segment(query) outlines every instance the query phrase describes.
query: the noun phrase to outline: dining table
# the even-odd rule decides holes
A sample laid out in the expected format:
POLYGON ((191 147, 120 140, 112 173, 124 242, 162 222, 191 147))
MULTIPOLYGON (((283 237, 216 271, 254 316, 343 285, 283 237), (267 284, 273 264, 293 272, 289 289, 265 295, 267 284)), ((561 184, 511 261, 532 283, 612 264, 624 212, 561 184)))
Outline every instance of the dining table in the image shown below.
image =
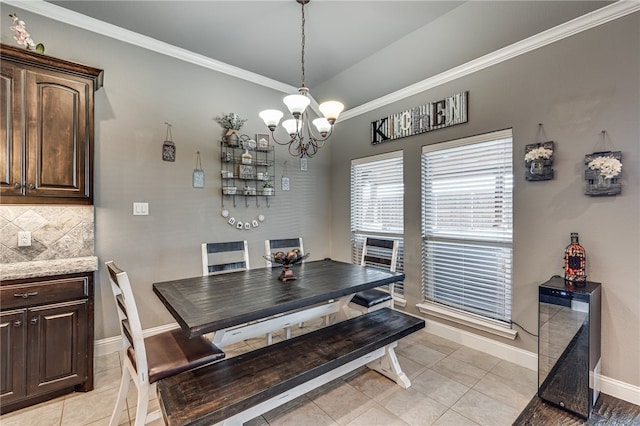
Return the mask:
POLYGON ((290 267, 297 279, 286 281, 278 280, 283 267, 265 267, 214 275, 200 276, 153 283, 153 290, 187 335, 191 338, 214 332, 212 343, 222 349, 228 345, 318 318, 330 316, 338 322, 351 316, 348 303, 356 292, 388 285, 392 286, 405 278, 404 273, 385 270, 327 259, 304 262, 290 267))

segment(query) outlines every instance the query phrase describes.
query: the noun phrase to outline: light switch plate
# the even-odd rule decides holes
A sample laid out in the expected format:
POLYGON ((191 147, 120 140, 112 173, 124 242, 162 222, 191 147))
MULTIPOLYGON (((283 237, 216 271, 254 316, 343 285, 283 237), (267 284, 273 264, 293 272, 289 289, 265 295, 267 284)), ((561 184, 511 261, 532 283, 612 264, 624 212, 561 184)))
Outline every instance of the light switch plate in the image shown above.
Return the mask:
POLYGON ((149 213, 149 207, 147 202, 134 202, 133 205, 133 215, 148 215, 149 213))

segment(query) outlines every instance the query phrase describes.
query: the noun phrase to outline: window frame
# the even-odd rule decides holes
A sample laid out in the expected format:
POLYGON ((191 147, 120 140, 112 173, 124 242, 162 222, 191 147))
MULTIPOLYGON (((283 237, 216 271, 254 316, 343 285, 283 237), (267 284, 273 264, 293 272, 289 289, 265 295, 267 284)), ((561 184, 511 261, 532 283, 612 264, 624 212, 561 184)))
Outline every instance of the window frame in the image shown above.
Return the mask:
MULTIPOLYGON (((511 327, 513 245, 513 133, 511 128, 436 144, 423 146, 421 158, 421 238, 422 242, 421 265, 421 293, 424 300, 417 305, 421 312, 514 339, 517 334, 511 327), (500 274, 495 269, 502 264, 502 278, 497 279, 498 301, 493 304, 502 306, 493 311, 499 313, 487 315, 489 303, 481 306, 481 302, 491 301, 488 294, 482 294, 486 289, 466 298, 450 293, 441 293, 440 300, 434 294, 435 290, 455 288, 459 292, 461 287, 447 283, 435 289, 430 279, 435 272, 433 256, 436 252, 448 254, 459 253, 447 244, 463 244, 465 251, 487 250, 494 249, 509 258, 501 260, 490 258, 489 273, 500 274), (477 171, 477 161, 470 160, 468 169, 459 166, 467 163, 462 161, 447 163, 445 155, 452 153, 470 155, 474 150, 492 146, 492 141, 496 146, 502 141, 503 148, 507 149, 494 168, 487 171, 477 171), (465 209, 466 217, 472 224, 465 226, 459 226, 461 218, 456 216, 454 200, 462 202, 469 206, 468 200, 474 196, 467 191, 460 192, 468 187, 469 182, 477 184, 479 209, 489 210, 490 202, 494 199, 494 206, 501 202, 500 207, 487 217, 475 212, 475 207, 465 209), (429 181, 432 170, 427 171, 427 157, 432 154, 431 161, 440 154, 442 163, 438 173, 451 171, 450 175, 442 175, 436 180, 429 181), (437 201, 433 187, 434 183, 440 186, 442 202, 437 201), (427 210, 439 207, 442 213, 429 216, 427 210), (465 305, 476 305, 474 310, 465 305), (465 147, 469 147, 469 153, 464 153, 465 147), (447 211, 448 203, 454 206, 447 211), (451 196, 445 197, 447 190, 451 196), (483 223, 474 224, 476 220, 483 223), (458 303, 451 302, 457 298, 458 303), (481 194, 484 186, 485 194, 481 194), (483 309, 476 308, 485 305, 483 309)), ((440 265, 452 269, 456 261, 441 258, 440 265)), ((456 276, 454 280, 462 280, 464 287, 466 278, 456 276)), ((472 271, 474 260, 469 267, 472 271)), ((468 286, 463 288, 477 290, 468 286)))
MULTIPOLYGON (((399 244, 398 257, 395 271, 404 272, 404 158, 402 149, 382 154, 358 158, 351 160, 350 183, 350 221, 351 243, 351 257, 352 263, 361 264, 362 250, 365 237, 377 237, 398 240, 399 244), (367 171, 358 168, 369 168, 374 163, 387 162, 398 162, 400 169, 397 176, 399 179, 390 183, 391 187, 401 185, 402 189, 401 200, 393 200, 395 212, 387 219, 394 223, 385 230, 385 225, 371 227, 363 226, 363 213, 355 211, 356 207, 362 203, 360 189, 354 186, 360 186, 362 182, 356 182, 363 177, 355 174, 367 171), (402 209, 401 219, 397 222, 397 205, 402 209)), ((406 306, 406 300, 404 296, 404 282, 397 282, 394 287, 395 297, 395 303, 401 306, 406 306)), ((385 215, 381 210, 389 208, 382 199, 373 215, 384 220, 385 215)))

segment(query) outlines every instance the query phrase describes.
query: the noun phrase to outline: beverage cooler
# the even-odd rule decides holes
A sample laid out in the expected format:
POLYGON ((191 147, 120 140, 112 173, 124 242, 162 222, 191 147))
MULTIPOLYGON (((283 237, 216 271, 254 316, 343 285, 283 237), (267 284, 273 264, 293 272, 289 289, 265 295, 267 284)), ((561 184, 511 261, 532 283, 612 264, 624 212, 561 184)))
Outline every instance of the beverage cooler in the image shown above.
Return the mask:
POLYGON ((598 398, 600 388, 599 383, 601 351, 601 283, 586 281, 580 286, 575 286, 561 277, 556 276, 539 286, 538 392, 540 398, 586 419, 588 418, 598 398))

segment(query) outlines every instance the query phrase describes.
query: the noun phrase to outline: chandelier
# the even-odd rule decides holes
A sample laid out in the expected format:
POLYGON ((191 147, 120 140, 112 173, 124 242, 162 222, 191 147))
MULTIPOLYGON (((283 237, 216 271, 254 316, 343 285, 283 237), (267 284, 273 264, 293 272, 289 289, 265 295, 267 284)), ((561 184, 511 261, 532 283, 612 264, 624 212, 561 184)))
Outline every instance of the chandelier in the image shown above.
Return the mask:
POLYGON ((290 136, 290 140, 280 143, 275 137, 274 132, 284 114, 280 110, 272 109, 262 111, 258 114, 264 121, 271 133, 273 141, 281 145, 288 145, 289 153, 294 156, 303 157, 312 157, 331 135, 335 121, 344 108, 342 103, 335 101, 328 101, 317 106, 324 116, 313 120, 313 124, 319 135, 313 132, 307 107, 310 103, 309 90, 305 85, 305 23, 304 6, 311 0, 295 0, 302 6, 301 57, 302 83, 297 94, 288 95, 282 99, 293 117, 282 122, 282 125, 290 136))

